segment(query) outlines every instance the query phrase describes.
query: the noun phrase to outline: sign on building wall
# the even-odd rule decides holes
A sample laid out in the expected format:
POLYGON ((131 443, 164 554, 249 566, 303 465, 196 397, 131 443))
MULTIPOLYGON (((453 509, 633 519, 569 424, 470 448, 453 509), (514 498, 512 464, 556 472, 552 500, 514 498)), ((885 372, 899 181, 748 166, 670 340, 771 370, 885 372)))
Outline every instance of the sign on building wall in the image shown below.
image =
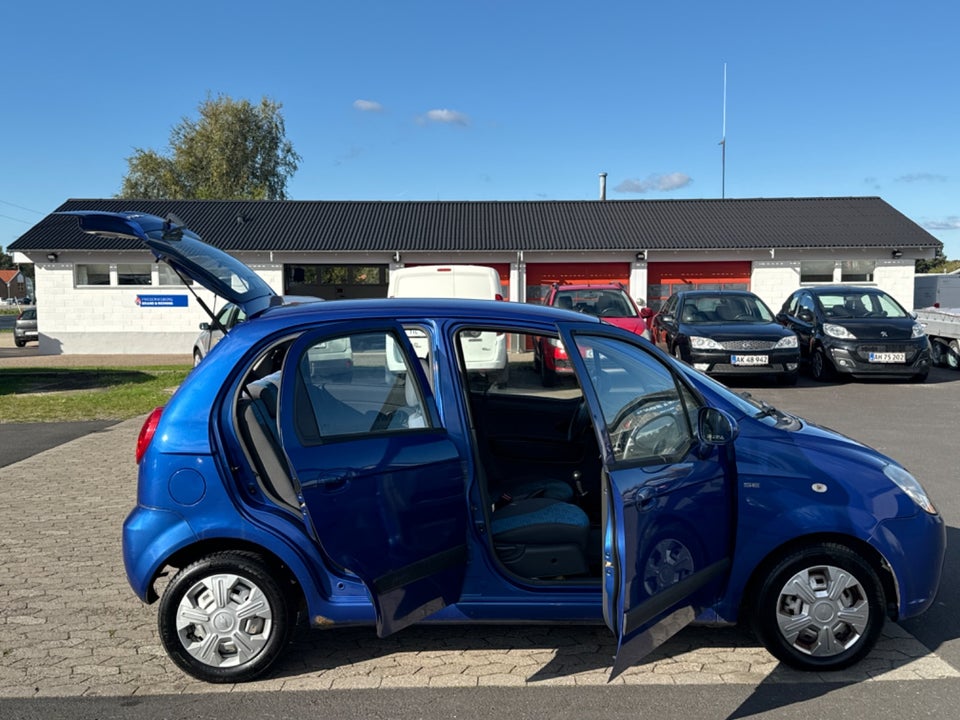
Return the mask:
POLYGON ((188 307, 188 295, 146 295, 138 294, 136 297, 136 304, 141 307, 188 307))

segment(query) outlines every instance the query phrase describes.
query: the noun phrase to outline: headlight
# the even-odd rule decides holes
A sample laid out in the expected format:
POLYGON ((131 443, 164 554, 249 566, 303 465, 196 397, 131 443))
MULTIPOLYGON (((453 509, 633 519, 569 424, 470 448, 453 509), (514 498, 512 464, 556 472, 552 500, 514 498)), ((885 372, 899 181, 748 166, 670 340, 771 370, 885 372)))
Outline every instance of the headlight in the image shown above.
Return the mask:
POLYGON ((783 338, 776 343, 775 348, 781 349, 784 348, 794 348, 798 347, 798 343, 797 336, 794 334, 783 338))
POLYGON ((723 348, 720 344, 711 338, 698 336, 691 336, 690 341, 691 347, 694 349, 722 350, 723 348))
POLYGON ((924 326, 920 323, 914 323, 912 327, 911 338, 919 338, 925 336, 925 330, 924 326))
POLYGON ((888 464, 883 469, 884 474, 902 490, 920 507, 929 514, 936 514, 936 509, 928 497, 920 483, 906 470, 896 465, 888 464))
POLYGON ((824 323, 823 329, 826 334, 834 338, 855 340, 856 336, 846 328, 842 326, 828 323, 824 323))

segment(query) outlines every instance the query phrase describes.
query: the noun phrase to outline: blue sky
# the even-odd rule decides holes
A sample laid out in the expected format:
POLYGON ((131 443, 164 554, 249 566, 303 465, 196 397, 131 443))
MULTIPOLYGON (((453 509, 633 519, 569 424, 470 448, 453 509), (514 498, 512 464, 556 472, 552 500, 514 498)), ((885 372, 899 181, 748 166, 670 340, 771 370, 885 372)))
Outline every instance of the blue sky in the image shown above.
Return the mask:
POLYGON ((525 0, 341 0, 337 2, 166 0, 162 2, 33 0, 0 8, 0 246, 6 246, 65 199, 116 195, 135 147, 166 152, 170 129, 210 94, 282 102, 287 134, 303 161, 287 189, 292 199, 473 200, 596 199, 599 171, 608 172, 608 199, 720 198, 723 68, 727 66, 725 197, 879 196, 942 240, 948 257, 960 259, 960 54, 955 50, 960 4, 943 0, 808 0, 802 3, 689 0, 685 2, 525 0))

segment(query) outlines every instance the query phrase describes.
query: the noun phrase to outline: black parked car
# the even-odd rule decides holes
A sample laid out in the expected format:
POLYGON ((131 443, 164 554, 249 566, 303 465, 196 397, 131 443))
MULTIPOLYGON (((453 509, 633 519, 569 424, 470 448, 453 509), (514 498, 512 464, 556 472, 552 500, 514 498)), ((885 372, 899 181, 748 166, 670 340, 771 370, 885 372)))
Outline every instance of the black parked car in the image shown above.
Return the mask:
POLYGON ((931 364, 928 340, 920 323, 890 295, 876 288, 852 286, 820 286, 800 289, 788 298, 777 317, 778 321, 795 332, 799 337, 802 360, 809 363, 811 373, 817 380, 828 380, 836 374, 857 377, 875 376, 908 377, 921 382, 926 379, 931 364))
POLYGON ((712 375, 773 374, 784 384, 796 384, 799 363, 798 342, 795 334, 777 323, 773 313, 758 296, 746 291, 698 291, 680 291, 669 298, 654 318, 652 333, 656 343, 675 356, 712 375))

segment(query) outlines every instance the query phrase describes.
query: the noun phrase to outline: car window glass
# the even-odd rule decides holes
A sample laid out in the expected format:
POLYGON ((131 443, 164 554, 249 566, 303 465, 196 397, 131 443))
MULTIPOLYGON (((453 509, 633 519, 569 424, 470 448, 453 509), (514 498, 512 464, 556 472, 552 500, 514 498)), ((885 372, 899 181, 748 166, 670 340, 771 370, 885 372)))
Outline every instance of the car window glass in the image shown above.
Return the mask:
POLYGON ((577 351, 587 364, 589 379, 596 392, 613 451, 613 460, 646 463, 669 461, 688 449, 693 438, 691 417, 693 396, 683 390, 670 370, 638 347, 610 338, 576 335, 577 351))
POLYGON ((324 338, 309 346, 298 360, 298 371, 307 397, 310 419, 298 418, 297 423, 313 421, 321 440, 374 433, 411 431, 431 426, 429 416, 425 409, 424 394, 410 368, 412 362, 422 362, 408 358, 401 342, 388 331, 371 332, 324 338), (388 339, 391 347, 390 358, 388 363, 388 339))
POLYGON ((798 310, 808 310, 811 314, 815 314, 815 305, 813 300, 810 295, 805 294, 800 297, 798 305, 798 310))

